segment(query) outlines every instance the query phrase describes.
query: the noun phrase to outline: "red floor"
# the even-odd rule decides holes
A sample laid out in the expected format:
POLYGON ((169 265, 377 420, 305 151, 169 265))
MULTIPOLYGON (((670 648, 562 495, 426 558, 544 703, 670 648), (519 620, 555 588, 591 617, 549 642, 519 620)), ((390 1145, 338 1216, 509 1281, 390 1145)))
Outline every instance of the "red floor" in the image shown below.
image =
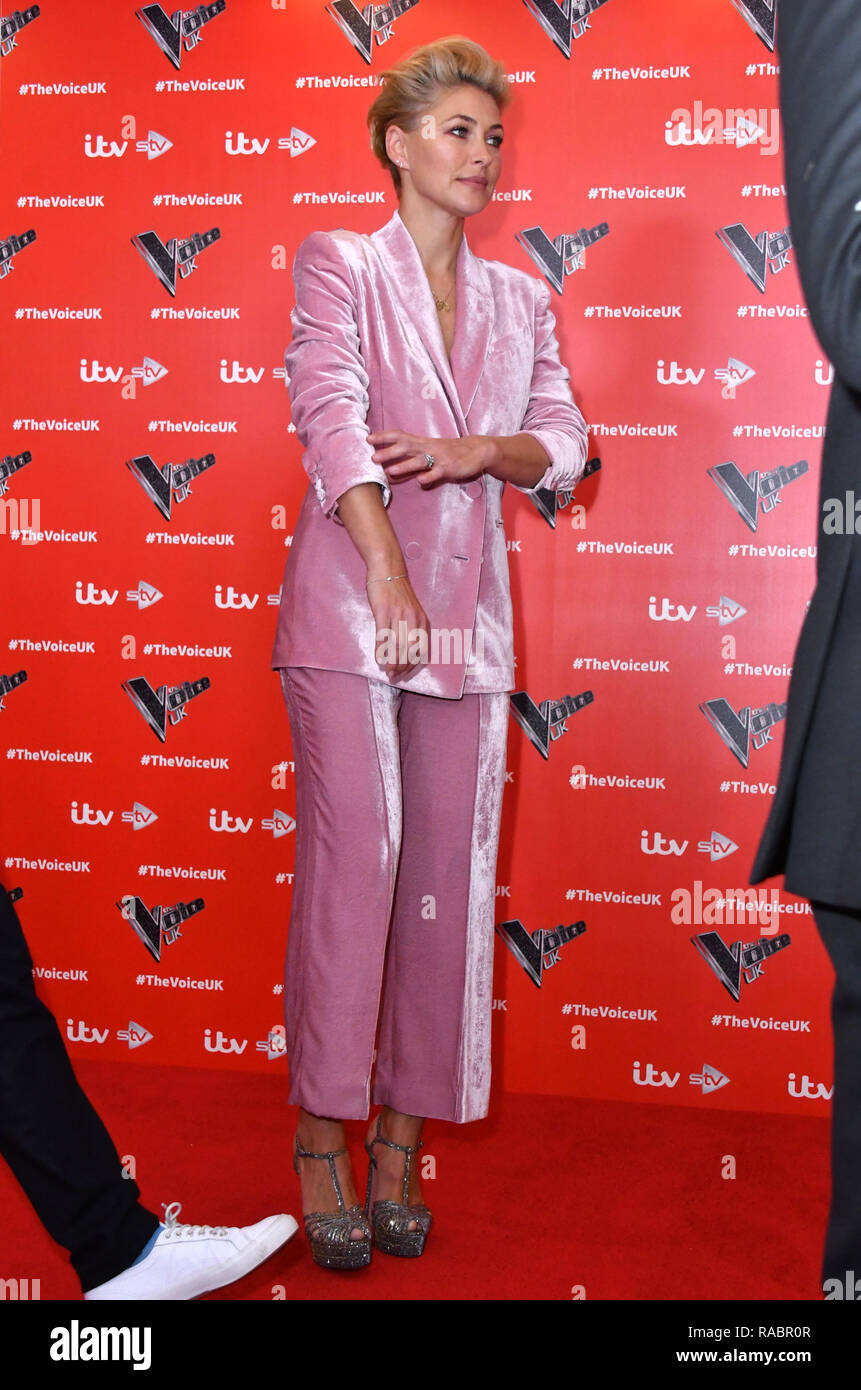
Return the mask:
MULTIPOLYGON (((313 1265, 301 1227, 299 1186, 290 1162, 295 1111, 284 1104, 284 1077, 84 1061, 75 1064, 81 1083, 107 1125, 120 1154, 135 1154, 143 1202, 162 1217, 161 1203, 182 1202, 179 1221, 242 1225, 283 1209, 300 1218, 298 1235, 262 1268, 209 1299, 270 1300, 282 1289, 288 1299, 570 1300, 575 1286, 583 1286, 587 1300, 820 1300, 819 1265, 828 1198, 828 1124, 825 1120, 515 1094, 496 1095, 491 1119, 465 1126, 426 1124, 426 1151, 436 1158, 437 1177, 423 1186, 436 1220, 423 1258, 411 1262, 377 1254, 364 1271, 332 1273, 313 1265), (737 1178, 729 1182, 720 1177, 723 1155, 735 1155, 737 1178)), ((42 1299, 78 1299, 81 1291, 64 1251, 45 1233, 8 1168, 0 1161, 0 1208, 3 1214, 0 1277, 40 1278, 42 1299)), ((359 1192, 364 1193, 363 1123, 348 1125, 359 1192)))

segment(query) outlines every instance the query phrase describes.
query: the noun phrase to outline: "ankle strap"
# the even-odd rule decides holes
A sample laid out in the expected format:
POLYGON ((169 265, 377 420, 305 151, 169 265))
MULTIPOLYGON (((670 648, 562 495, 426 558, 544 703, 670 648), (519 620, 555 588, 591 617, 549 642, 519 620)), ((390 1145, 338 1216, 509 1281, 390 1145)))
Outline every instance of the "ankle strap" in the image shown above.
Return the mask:
POLYGON ((299 1176, 298 1161, 299 1157, 305 1158, 324 1159, 328 1162, 330 1177, 337 1197, 340 1213, 346 1212, 346 1207, 335 1166, 335 1159, 348 1152, 347 1146, 335 1151, 328 1151, 321 1153, 317 1153, 305 1150, 301 1145, 297 1136, 295 1140, 293 1163, 295 1173, 299 1176))
POLYGON ((371 1141, 371 1145, 379 1142, 389 1147, 405 1153, 409 1156, 423 1146, 423 1140, 420 1138, 415 1145, 411 1146, 398 1144, 393 1141, 387 1139, 381 1134, 382 1112, 378 1114, 377 1127, 377 1132, 375 1136, 371 1141))
POLYGON ((347 1152, 347 1148, 344 1147, 336 1151, 328 1151, 321 1153, 317 1153, 305 1150, 301 1145, 297 1137, 295 1144, 295 1155, 300 1157, 323 1158, 334 1158, 342 1155, 347 1152))
POLYGON ((414 1153, 423 1146, 423 1140, 420 1138, 414 1146, 401 1145, 389 1140, 378 1134, 371 1141, 372 1145, 379 1142, 387 1146, 410 1155, 414 1153))
POLYGON ((377 1123, 377 1132, 373 1139, 365 1146, 370 1158, 372 1165, 376 1166, 376 1162, 373 1152, 373 1146, 378 1142, 386 1146, 404 1153, 406 1156, 403 1183, 403 1203, 407 1205, 410 1181, 412 1156, 424 1145, 421 1137, 414 1146, 402 1145, 387 1139, 381 1134, 382 1112, 379 1113, 377 1123))

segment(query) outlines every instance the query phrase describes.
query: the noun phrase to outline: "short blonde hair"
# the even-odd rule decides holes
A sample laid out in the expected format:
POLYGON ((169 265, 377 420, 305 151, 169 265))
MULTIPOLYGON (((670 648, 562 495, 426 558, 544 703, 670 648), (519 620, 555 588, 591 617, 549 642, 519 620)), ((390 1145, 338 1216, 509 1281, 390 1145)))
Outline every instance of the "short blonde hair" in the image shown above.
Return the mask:
POLYGON ((382 165, 391 174, 398 197, 401 192, 401 173, 386 152, 386 131, 393 123, 405 131, 415 130, 423 113, 437 100, 443 89, 471 83, 494 98, 501 110, 511 100, 511 89, 502 64, 492 58, 481 45, 461 35, 452 35, 415 49, 407 58, 380 73, 382 86, 367 115, 371 149, 382 165))

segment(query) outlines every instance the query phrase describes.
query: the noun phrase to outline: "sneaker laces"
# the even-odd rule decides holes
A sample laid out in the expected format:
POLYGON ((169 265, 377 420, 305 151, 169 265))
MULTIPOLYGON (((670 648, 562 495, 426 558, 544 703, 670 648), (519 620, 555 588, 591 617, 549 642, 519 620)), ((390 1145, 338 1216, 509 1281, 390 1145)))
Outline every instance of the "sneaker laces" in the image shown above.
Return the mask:
POLYGON ((176 1218, 183 1205, 179 1202, 173 1202, 168 1205, 162 1203, 165 1213, 165 1232, 166 1238, 175 1237, 213 1237, 226 1236, 229 1229, 225 1226, 195 1225, 179 1223, 176 1218))

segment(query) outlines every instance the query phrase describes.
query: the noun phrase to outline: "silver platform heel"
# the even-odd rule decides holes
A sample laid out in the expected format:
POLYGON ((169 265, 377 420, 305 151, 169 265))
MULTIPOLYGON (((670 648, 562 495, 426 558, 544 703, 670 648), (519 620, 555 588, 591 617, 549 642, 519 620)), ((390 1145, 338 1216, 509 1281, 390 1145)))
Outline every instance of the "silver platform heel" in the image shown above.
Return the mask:
POLYGON ((376 1136, 365 1147, 370 1161, 369 1166, 365 1208, 371 1220, 375 1244, 383 1253, 404 1257, 418 1257, 422 1255, 426 1239, 433 1219, 431 1211, 424 1203, 408 1204, 412 1155, 422 1147, 422 1139, 414 1146, 400 1145, 383 1137, 381 1133, 382 1113, 378 1116, 376 1136), (406 1154, 402 1204, 391 1200, 377 1200, 371 1205, 374 1172, 378 1169, 373 1147, 377 1142, 406 1154), (417 1224, 413 1231, 408 1230, 411 1221, 417 1224))
POLYGON ((316 1153, 304 1150, 296 1136, 294 1151, 294 1170, 299 1177, 298 1158, 324 1159, 328 1161, 332 1181, 340 1209, 338 1213, 324 1212, 310 1213, 304 1216, 305 1230, 314 1261, 324 1268, 352 1269, 367 1266, 371 1259, 371 1230, 364 1208, 358 1203, 346 1209, 335 1166, 335 1158, 347 1152, 346 1147, 339 1150, 316 1153), (360 1229, 365 1233, 361 1239, 351 1238, 352 1229, 360 1229))

